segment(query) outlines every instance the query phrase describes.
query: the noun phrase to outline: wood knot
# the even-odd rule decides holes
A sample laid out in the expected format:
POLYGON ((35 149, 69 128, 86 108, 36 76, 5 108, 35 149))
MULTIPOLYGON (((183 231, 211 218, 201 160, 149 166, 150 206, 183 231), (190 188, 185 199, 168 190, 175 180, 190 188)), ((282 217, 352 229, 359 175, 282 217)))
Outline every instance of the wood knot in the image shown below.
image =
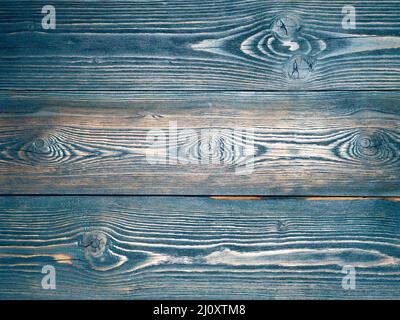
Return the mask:
POLYGON ((316 60, 313 57, 304 55, 293 55, 289 60, 286 67, 286 74, 289 79, 294 80, 306 80, 314 70, 316 60))
POLYGON ((98 65, 96 64, 100 64, 102 62, 100 58, 96 57, 95 57, 93 58, 92 59, 92 63, 98 65))
POLYGON ((45 148, 46 144, 45 140, 41 138, 36 139, 33 143, 33 146, 37 149, 41 149, 45 148))
POLYGON ((31 144, 32 151, 33 151, 38 154, 45 155, 46 155, 50 152, 52 143, 54 142, 51 138, 47 138, 37 137, 31 144))
POLYGON ((103 272, 117 268, 121 266, 129 260, 121 251, 116 248, 112 246, 112 242, 110 238, 105 232, 98 230, 88 232, 84 233, 82 243, 83 250, 86 260, 92 269, 103 272))
POLYGON ((297 17, 291 14, 283 14, 278 16, 277 16, 273 22, 271 27, 271 31, 274 37, 279 40, 284 42, 296 39, 301 28, 300 23, 297 17))
POLYGON ((334 150, 337 155, 341 158, 363 163, 367 165, 385 166, 397 165, 400 161, 400 145, 396 139, 396 135, 389 131, 383 130, 376 130, 374 131, 364 130, 355 131, 339 144, 337 146, 334 150))
POLYGON ((363 155, 369 157, 373 157, 379 154, 380 153, 380 149, 383 149, 384 139, 381 135, 377 133, 374 133, 370 135, 361 134, 356 138, 354 150, 355 154, 360 156, 363 155))
POLYGON ((34 135, 34 140, 30 137, 26 140, 21 140, 20 144, 17 148, 21 151, 16 154, 20 162, 22 162, 31 165, 40 165, 44 164, 47 166, 58 166, 63 163, 79 159, 74 155, 74 148, 73 144, 67 143, 64 136, 53 130, 51 133, 47 132, 39 132, 34 135))
POLYGON ((288 231, 288 226, 287 222, 278 220, 276 224, 276 227, 277 231, 281 232, 285 232, 288 231))
POLYGON ((91 231, 93 232, 85 233, 84 236, 83 241, 83 245, 86 257, 88 258, 93 257, 91 258, 96 258, 101 257, 104 253, 106 249, 107 245, 107 238, 106 234, 100 231, 91 231))

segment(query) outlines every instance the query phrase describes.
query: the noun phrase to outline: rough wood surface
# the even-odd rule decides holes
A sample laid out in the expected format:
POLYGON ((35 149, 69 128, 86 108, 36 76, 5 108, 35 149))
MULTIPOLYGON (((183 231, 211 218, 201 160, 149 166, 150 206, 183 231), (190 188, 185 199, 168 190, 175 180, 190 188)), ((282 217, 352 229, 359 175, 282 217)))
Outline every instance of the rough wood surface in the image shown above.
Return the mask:
POLYGON ((363 92, 336 92, 331 93, 270 93, 165 94, 155 97, 151 94, 95 94, 85 95, 69 94, 15 95, 2 96, 0 103, 3 107, 0 114, 0 193, 5 194, 113 194, 261 195, 400 196, 400 124, 399 93, 363 92), (254 159, 249 161, 227 143, 232 140, 239 145, 248 141, 255 146, 248 154, 254 154, 254 159), (168 146, 155 144, 153 140, 147 140, 151 132, 165 135, 168 146), (170 123, 177 125, 177 135, 170 134, 170 123), (248 174, 239 174, 249 163, 253 166, 248 174), (175 150, 180 157, 176 162, 170 150, 175 150), (241 131, 236 128, 251 128, 255 131, 241 131))
POLYGON ((347 299, 400 298, 400 215, 400 202, 379 200, 317 201, 292 199, 240 200, 235 201, 211 199, 206 197, 37 197, 0 197, 0 297, 5 298, 111 298, 147 299, 186 298, 208 299, 321 298, 347 299), (56 270, 56 290, 44 290, 41 286, 43 265, 53 265, 56 270), (346 265, 356 269, 356 290, 344 290, 341 285, 344 275, 341 268, 346 265))
POLYGON ((13 90, 294 90, 383 90, 400 89, 400 19, 400 1, 357 1, 354 5, 356 9, 356 29, 342 29, 343 16, 342 9, 349 1, 249 1, 245 0, 165 1, 69 1, 52 1, 57 13, 57 29, 45 30, 41 27, 43 1, 1 1, 0 17, 0 89, 13 90), (286 31, 290 45, 277 41, 276 33, 286 31), (286 22, 285 29, 273 28, 281 22, 286 22))
POLYGON ((52 0, 56 10, 56 30, 41 29, 43 0, 0 1, 0 299, 311 299, 400 299, 400 42, 400 1, 333 1, 194 0, 181 1, 135 0, 52 0), (41 285, 43 265, 55 266, 57 290, 44 290, 41 285), (356 29, 342 29, 343 6, 351 4, 356 8, 356 29), (356 268, 356 290, 343 290, 343 266, 356 268), (241 154, 247 142, 254 143, 254 155, 250 174, 241 154), (168 148, 147 138, 167 134, 168 148))

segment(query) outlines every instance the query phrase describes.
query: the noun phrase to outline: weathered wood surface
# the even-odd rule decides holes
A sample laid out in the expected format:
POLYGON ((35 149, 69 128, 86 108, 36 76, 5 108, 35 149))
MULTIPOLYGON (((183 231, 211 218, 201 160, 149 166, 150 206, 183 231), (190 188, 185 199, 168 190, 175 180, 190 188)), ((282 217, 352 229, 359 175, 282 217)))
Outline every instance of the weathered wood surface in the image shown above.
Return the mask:
POLYGON ((1 1, 0 16, 0 89, 13 90, 290 90, 343 90, 400 89, 400 1, 359 1, 355 2, 357 29, 344 30, 341 25, 344 15, 341 10, 349 1, 246 1, 242 0, 168 1, 51 1, 57 11, 57 29, 44 31, 41 26, 43 1, 1 1), (287 16, 288 38, 292 38, 290 26, 297 23, 298 32, 290 46, 283 46, 274 35, 274 21, 287 16), (308 64, 300 74, 293 73, 294 65, 308 64))
POLYGON ((83 95, 75 94, 3 95, 0 100, 0 193, 5 194, 80 194, 237 195, 295 195, 400 196, 400 94, 396 92, 335 92, 331 93, 268 93, 166 94, 155 97, 151 94, 119 94, 111 93, 83 95), (230 146, 229 140, 240 146, 248 142, 255 145, 246 155, 254 154, 254 160, 249 160, 230 146), (151 138, 151 130, 158 136, 165 135, 167 144, 158 145, 151 138), (176 136, 168 129, 171 123, 177 126, 176 136), (241 174, 241 169, 246 169, 250 163, 250 174, 241 174), (255 129, 242 132, 236 128, 255 129))
POLYGON ((0 214, 0 299, 80 299, 85 298, 166 299, 181 298, 212 299, 370 299, 377 298, 400 299, 400 91, 400 1, 355 1, 357 29, 342 29, 343 8, 349 1, 292 1, 232 0, 145 1, 125 0, 104 1, 52 0, 57 12, 57 30, 41 29, 43 0, 11 1, 0 1, 0 195, 0 214), (231 142, 242 148, 249 137, 254 143, 254 165, 251 174, 239 174, 246 164, 231 142), (43 265, 55 266, 57 290, 44 290, 41 286, 43 265), (356 290, 344 290, 341 285, 344 265, 356 267, 356 290), (167 134, 168 150, 148 139, 149 132, 167 134), (176 195, 211 195, 215 197, 180 197, 176 195), (168 131, 176 124, 177 138, 168 131), (202 137, 203 130, 215 130, 202 137), (174 152, 183 157, 175 161, 174 152), (374 196, 363 200, 356 196, 374 196))
POLYGON ((204 197, 37 197, 0 197, 0 297, 4 299, 13 298, 141 298, 252 299, 275 298, 328 298, 345 299, 400 298, 400 202, 379 200, 325 201, 290 199, 238 200, 221 200, 204 197), (44 290, 41 286, 43 265, 53 265, 56 270, 56 290, 44 290), (356 289, 347 291, 342 288, 342 267, 352 265, 356 271, 356 289), (99 238, 102 245, 95 242, 99 238))

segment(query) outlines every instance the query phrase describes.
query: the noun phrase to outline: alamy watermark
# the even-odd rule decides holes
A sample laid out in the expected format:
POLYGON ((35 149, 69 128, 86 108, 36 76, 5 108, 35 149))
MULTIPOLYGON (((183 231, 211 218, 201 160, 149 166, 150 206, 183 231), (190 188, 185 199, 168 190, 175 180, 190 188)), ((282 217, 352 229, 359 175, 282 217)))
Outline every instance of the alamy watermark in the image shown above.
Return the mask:
POLYGON ((344 265, 342 269, 342 273, 346 275, 342 278, 342 282, 341 285, 344 290, 355 290, 356 288, 356 270, 354 266, 350 265, 344 265))
POLYGON ((344 5, 342 9, 342 14, 344 14, 344 16, 342 20, 342 28, 347 30, 348 29, 356 29, 356 10, 354 6, 350 5, 344 5))
POLYGON ((42 7, 42 11, 41 12, 45 15, 42 20, 42 28, 46 30, 52 29, 56 29, 56 10, 54 6, 52 5, 46 5, 42 7))
POLYGON ((56 288, 56 271, 54 266, 50 265, 44 265, 41 272, 43 274, 45 274, 42 279, 41 284, 42 288, 46 290, 55 290, 56 288))
POLYGON ((192 129, 179 129, 176 121, 170 121, 168 130, 158 129, 151 130, 147 133, 146 140, 146 159, 149 164, 182 165, 224 165, 234 167, 235 174, 244 175, 252 174, 254 167, 255 150, 254 143, 254 129, 250 128, 214 128, 192 129))

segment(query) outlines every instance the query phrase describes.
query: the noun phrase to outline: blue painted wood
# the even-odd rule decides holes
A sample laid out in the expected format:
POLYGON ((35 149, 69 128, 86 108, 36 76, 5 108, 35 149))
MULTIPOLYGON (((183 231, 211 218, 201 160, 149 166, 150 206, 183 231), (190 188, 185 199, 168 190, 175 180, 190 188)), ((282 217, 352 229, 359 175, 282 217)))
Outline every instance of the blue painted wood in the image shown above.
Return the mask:
POLYGON ((400 196, 400 96, 398 92, 371 92, 295 93, 196 93, 137 94, 107 92, 99 94, 12 94, 0 96, 0 194, 75 194, 242 195, 295 195, 400 196), (226 145, 233 139, 238 146, 246 143, 255 150, 246 157, 226 145), (166 137, 165 144, 158 146, 148 138, 151 130, 166 137), (171 123, 177 126, 177 140, 169 135, 171 123), (214 129, 211 140, 204 134, 214 129), (170 151, 177 147, 178 160, 170 151), (240 169, 251 169, 247 174, 240 174, 240 169), (157 151, 158 156, 148 156, 157 151))
POLYGON ((400 298, 400 202, 380 200, 334 200, 300 199, 226 200, 215 198, 179 197, 0 197, 0 299, 84 298, 161 299, 185 298, 206 299, 296 299, 300 298, 345 299, 400 298), (43 265, 53 265, 56 271, 56 290, 44 290, 41 286, 43 265), (356 290, 342 289, 343 268, 347 264, 356 269, 356 290))
MULTIPOLYGON (((25 194, 38 196, 0 196, 0 299, 171 299, 175 298, 218 299, 399 299, 400 233, 399 199, 400 145, 399 91, 400 87, 400 1, 356 1, 357 29, 342 29, 342 9, 349 1, 260 1, 256 0, 150 1, 121 0, 109 1, 52 0, 57 12, 57 30, 43 30, 41 26, 43 1, 5 1, 0 2, 0 195, 25 194), (150 129, 165 130, 176 120, 180 130, 193 129, 175 146, 194 159, 203 144, 192 143, 201 129, 255 128, 255 172, 247 176, 234 174, 240 164, 235 154, 221 149, 217 156, 223 165, 149 165, 144 156, 146 134, 150 129), (41 287, 43 265, 53 265, 56 270, 57 290, 46 290, 41 287), (356 290, 344 290, 342 268, 347 265, 356 269, 356 290), (320 196, 398 196, 387 199, 321 198, 320 196), (254 195, 250 197, 176 197, 180 195, 254 195), (306 198, 263 198, 256 195, 277 196, 300 195, 306 198), (144 196, 87 196, 83 195, 140 195, 144 196), (148 195, 172 195, 172 197, 152 197, 148 195), (53 196, 58 193, 78 196, 53 196)), ((216 137, 219 143, 228 139, 223 133, 216 137)))
POLYGON ((358 1, 354 4, 356 9, 356 29, 342 29, 343 10, 348 1, 278 1, 221 0, 189 1, 85 1, 66 0, 52 2, 56 9, 56 30, 44 30, 41 25, 43 1, 1 1, 0 17, 0 89, 15 90, 246 90, 343 90, 400 89, 400 40, 399 29, 400 5, 398 1, 358 1), (289 30, 286 36, 278 26, 281 21, 285 21, 289 30), (299 29, 291 28, 296 23, 299 29))

